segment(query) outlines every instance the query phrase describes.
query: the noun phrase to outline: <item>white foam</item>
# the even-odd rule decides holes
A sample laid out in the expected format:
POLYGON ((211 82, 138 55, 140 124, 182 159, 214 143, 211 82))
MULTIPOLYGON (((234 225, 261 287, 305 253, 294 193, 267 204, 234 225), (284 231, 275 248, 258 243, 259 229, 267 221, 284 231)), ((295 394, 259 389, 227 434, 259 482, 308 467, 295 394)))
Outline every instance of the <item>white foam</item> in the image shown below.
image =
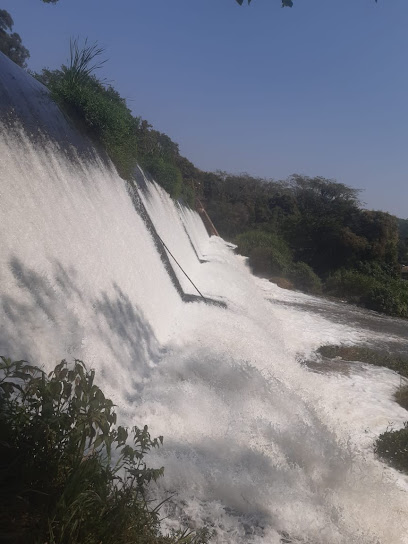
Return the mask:
POLYGON ((193 524, 213 524, 217 543, 278 543, 283 532, 313 544, 395 544, 407 542, 408 496, 392 471, 373 458, 372 445, 376 435, 385 429, 390 419, 400 426, 406 414, 391 398, 399 377, 384 369, 366 368, 349 376, 316 374, 299 364, 298 353, 309 354, 322 343, 361 342, 367 333, 276 301, 285 296, 287 303, 304 301, 304 294, 283 294, 250 274, 243 259, 234 255, 230 246, 217 237, 208 237, 196 213, 176 207, 159 187, 149 185, 144 199, 155 227, 204 294, 226 300, 228 309, 196 303, 183 304, 162 264, 150 234, 134 208, 123 181, 102 163, 82 164, 80 160, 70 161, 51 145, 41 149, 32 144, 23 133, 6 133, 3 127, 0 140, 1 212, 1 254, 0 287, 2 310, 1 351, 15 358, 26 357, 50 367, 62 357, 80 357, 96 369, 99 382, 117 404, 121 424, 148 424, 153 434, 164 434, 164 447, 151 456, 150 462, 165 466, 165 476, 152 492, 160 499, 169 489, 178 493, 168 505, 168 526, 178 525, 181 508, 193 524))

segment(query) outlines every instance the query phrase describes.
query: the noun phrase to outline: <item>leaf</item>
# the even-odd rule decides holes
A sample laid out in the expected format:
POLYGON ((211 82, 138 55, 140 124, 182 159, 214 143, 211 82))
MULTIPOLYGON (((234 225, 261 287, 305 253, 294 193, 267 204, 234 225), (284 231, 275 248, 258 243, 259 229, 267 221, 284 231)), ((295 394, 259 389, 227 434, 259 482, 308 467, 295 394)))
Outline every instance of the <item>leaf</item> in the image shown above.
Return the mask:
POLYGON ((4 382, 0 384, 0 388, 2 388, 7 398, 8 398, 13 391, 15 387, 16 386, 12 383, 8 382, 4 382))
POLYGON ((95 449, 101 446, 105 439, 105 436, 102 434, 100 434, 96 439, 94 443, 94 447, 95 449))
POLYGON ((65 382, 63 388, 63 392, 62 394, 63 398, 67 399, 71 396, 72 388, 72 383, 69 383, 65 382))
POLYGON ((128 437, 128 433, 126 429, 124 427, 120 426, 119 426, 117 430, 117 440, 120 445, 125 443, 128 437))

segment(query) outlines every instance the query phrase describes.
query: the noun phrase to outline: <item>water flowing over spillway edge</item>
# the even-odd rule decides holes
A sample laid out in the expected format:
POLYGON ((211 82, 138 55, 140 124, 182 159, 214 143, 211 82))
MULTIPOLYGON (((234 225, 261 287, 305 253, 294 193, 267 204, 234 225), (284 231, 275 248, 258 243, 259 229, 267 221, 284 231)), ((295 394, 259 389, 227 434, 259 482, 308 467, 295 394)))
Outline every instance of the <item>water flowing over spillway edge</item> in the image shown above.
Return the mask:
POLYGON ((392 393, 400 380, 390 371, 374 368, 348 376, 311 373, 298 362, 298 353, 309 354, 322 343, 356 343, 367 339, 367 332, 277 302, 291 297, 268 282, 252 277, 244 262, 220 238, 208 236, 197 213, 177 206, 160 188, 146 180, 147 192, 140 194, 153 223, 205 296, 227 301, 227 309, 198 303, 183 303, 159 255, 153 236, 136 210, 124 181, 103 161, 84 162, 69 156, 54 143, 33 142, 23 129, 0 127, 1 228, 0 290, 2 307, 0 353, 51 367, 59 359, 79 357, 96 370, 100 386, 117 405, 120 422, 128 426, 148 424, 153 435, 165 435, 164 447, 151 456, 151 464, 165 467, 165 476, 151 492, 159 499, 171 492, 177 493, 167 505, 166 526, 177 526, 181 512, 191 524, 214 526, 217 543, 300 542, 314 544, 395 544, 407 542, 407 493, 395 473, 373 458, 372 441, 391 421, 400 426, 407 413, 392 401, 392 393))

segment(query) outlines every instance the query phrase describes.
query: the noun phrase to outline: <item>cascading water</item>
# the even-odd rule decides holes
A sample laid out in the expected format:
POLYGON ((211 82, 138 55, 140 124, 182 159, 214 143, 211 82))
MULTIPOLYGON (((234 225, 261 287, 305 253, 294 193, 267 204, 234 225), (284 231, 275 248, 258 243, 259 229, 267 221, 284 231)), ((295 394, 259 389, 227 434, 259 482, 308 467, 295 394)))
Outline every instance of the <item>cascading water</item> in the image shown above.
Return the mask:
MULTIPOLYGON (((181 511, 191 524, 214 526, 216 543, 259 543, 300 542, 312 544, 395 544, 407 542, 408 497, 404 478, 375 459, 372 450, 373 439, 392 421, 401 426, 407 413, 392 401, 392 392, 400 381, 394 373, 380 368, 369 368, 346 375, 312 373, 298 362, 298 353, 308 356, 322 343, 370 341, 374 336, 361 327, 347 325, 296 307, 294 303, 319 305, 319 300, 285 291, 251 275, 244 262, 218 237, 209 238, 197 213, 174 204, 162 189, 146 180, 140 196, 156 230, 205 296, 225 301, 226 309, 198 302, 184 303, 161 259, 153 235, 137 211, 129 191, 114 169, 96 156, 88 162, 50 141, 31 139, 23 128, 0 126, 1 240, 0 294, 2 307, 0 353, 50 367, 61 358, 81 358, 96 370, 101 388, 115 401, 122 425, 148 424, 153 435, 164 434, 164 447, 150 456, 150 465, 165 465, 165 476, 151 492, 158 498, 177 493, 166 506, 168 517, 163 523, 170 527, 178 525, 181 511)), ((183 289, 190 294, 195 291, 174 267, 183 289)))

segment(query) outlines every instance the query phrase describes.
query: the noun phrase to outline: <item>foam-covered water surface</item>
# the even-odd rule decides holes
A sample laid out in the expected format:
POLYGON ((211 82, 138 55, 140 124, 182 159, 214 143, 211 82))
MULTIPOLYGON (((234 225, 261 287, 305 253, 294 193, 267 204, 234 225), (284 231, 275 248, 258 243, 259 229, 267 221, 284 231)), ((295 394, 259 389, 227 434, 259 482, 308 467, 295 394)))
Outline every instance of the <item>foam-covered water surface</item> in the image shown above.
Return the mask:
MULTIPOLYGON (((183 521, 196 525, 207 524, 215 529, 214 543, 227 543, 392 544, 407 542, 408 499, 404 479, 373 457, 373 440, 392 421, 401 427, 407 413, 391 399, 400 379, 394 373, 380 368, 363 368, 349 374, 319 374, 308 370, 299 360, 299 353, 307 355, 324 343, 354 343, 369 340, 376 332, 295 306, 306 302, 305 295, 280 293, 274 285, 251 275, 245 263, 221 238, 208 236, 197 213, 173 203, 162 189, 147 181, 140 194, 154 227, 203 294, 225 301, 226 309, 198 302, 184 303, 162 262, 154 238, 134 206, 129 189, 113 168, 98 159, 85 163, 71 151, 69 156, 54 144, 33 143, 22 129, 0 127, 1 229, 0 283, 1 321, 0 353, 16 358, 23 357, 50 368, 60 359, 78 357, 96 369, 100 386, 115 400, 122 425, 148 424, 153 435, 164 434, 164 447, 150 455, 150 465, 165 465, 165 476, 151 492, 159 500, 174 491, 163 524, 173 528, 183 521)), ((178 275, 184 291, 193 292, 190 284, 178 275)))

